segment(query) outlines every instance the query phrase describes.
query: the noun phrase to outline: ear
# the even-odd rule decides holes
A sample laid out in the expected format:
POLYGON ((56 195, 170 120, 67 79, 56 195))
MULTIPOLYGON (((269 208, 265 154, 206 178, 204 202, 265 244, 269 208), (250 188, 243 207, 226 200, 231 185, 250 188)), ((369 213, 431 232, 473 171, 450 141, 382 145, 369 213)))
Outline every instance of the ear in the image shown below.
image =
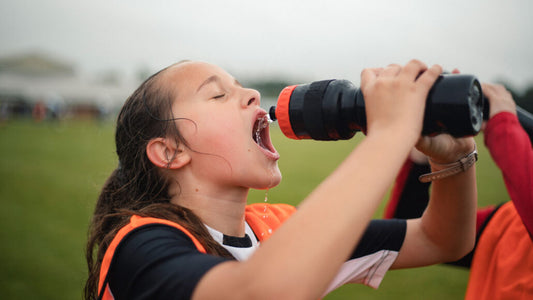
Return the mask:
POLYGON ((177 144, 175 140, 159 137, 150 140, 146 147, 146 153, 150 161, 155 165, 161 168, 168 169, 177 169, 181 168, 189 163, 191 159, 183 144, 177 144))

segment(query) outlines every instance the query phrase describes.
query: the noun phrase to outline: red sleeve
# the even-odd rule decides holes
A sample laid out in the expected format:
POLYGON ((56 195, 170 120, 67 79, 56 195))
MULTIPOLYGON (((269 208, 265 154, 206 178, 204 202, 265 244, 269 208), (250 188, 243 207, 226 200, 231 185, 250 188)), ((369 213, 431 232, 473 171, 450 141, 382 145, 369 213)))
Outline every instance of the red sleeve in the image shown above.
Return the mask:
POLYGON ((533 151, 530 139, 520 124, 517 117, 513 114, 507 112, 503 112, 496 115, 488 121, 486 128, 484 132, 485 138, 485 143, 489 150, 492 157, 502 172, 505 183, 509 194, 523 222, 531 237, 533 237, 533 151))

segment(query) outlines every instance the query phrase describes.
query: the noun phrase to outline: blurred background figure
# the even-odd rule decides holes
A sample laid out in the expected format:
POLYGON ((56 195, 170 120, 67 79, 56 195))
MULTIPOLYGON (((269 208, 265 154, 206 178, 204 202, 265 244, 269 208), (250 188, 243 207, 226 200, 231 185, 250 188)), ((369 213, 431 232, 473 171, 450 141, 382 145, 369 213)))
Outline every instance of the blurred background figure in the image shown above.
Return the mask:
POLYGON ((39 101, 34 104, 32 112, 32 116, 35 122, 39 122, 43 121, 46 117, 47 111, 45 104, 41 101, 39 101))

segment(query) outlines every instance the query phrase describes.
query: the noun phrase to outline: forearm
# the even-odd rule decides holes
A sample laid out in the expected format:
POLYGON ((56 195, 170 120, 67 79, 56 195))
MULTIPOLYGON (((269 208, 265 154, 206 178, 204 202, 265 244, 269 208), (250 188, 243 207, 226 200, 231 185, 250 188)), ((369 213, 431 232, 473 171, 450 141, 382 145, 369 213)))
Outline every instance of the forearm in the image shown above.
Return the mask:
POLYGON ((526 227, 531 234, 533 231, 533 188, 533 152, 531 144, 526 132, 522 128, 515 115, 508 113, 500 113, 491 118, 488 123, 485 132, 485 142, 490 151, 492 157, 502 172, 506 186, 512 200, 526 227))
POLYGON ((342 264, 352 252, 363 233, 372 216, 393 180, 408 152, 409 146, 402 151, 401 147, 395 139, 378 139, 366 138, 334 173, 329 176, 300 206, 298 211, 278 233, 277 240, 271 239, 273 245, 275 241, 286 246, 279 249, 275 257, 286 257, 285 262, 281 262, 280 267, 287 272, 282 280, 289 278, 297 278, 297 284, 305 289, 312 287, 316 288, 317 296, 321 295, 342 264), (289 249, 288 245, 294 246, 294 249, 289 249), (294 258, 295 251, 299 254, 294 258), (294 240, 295 235, 300 238, 294 240), (346 237, 352 238, 349 242, 346 237), (288 264, 285 268, 282 264, 288 264), (306 250, 297 249, 301 247, 306 250))
POLYGON ((425 235, 441 252, 443 261, 455 260, 461 257, 471 250, 475 242, 475 230, 477 199, 477 189, 476 184, 475 165, 466 171, 453 176, 434 181, 432 186, 432 190, 429 204, 421 219, 421 228, 425 235))
MULTIPOLYGON (((418 219, 408 220, 406 237, 398 258, 393 265, 393 268, 409 268, 457 260, 468 253, 473 248, 475 241, 476 204, 477 199, 475 165, 465 171, 451 176, 433 180, 429 204, 422 216, 418 219)), ((463 140, 460 157, 465 157, 464 150, 474 148, 473 140, 463 140)), ((441 164, 457 160, 456 154, 446 159, 442 158, 441 164)), ((441 167, 432 162, 432 171, 438 171, 441 167)))
MULTIPOLYGON (((233 273, 241 279, 239 286, 244 285, 266 298, 320 298, 342 264, 349 256, 357 243, 407 155, 410 147, 401 145, 403 141, 393 137, 389 139, 365 139, 350 155, 316 190, 311 193, 299 207, 298 211, 268 240, 257 251, 249 260, 238 267, 242 271, 233 273), (283 269, 283 277, 278 273, 283 269)), ((226 285, 223 289, 231 290, 226 285)))

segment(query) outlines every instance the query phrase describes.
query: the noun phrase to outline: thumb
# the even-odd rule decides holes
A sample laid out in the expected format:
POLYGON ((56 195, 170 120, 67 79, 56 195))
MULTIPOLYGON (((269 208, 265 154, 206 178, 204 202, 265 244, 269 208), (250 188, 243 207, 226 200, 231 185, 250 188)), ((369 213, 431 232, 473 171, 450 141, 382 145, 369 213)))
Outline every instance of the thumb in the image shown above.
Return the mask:
POLYGON ((415 146, 419 151, 424 152, 423 150, 427 149, 430 145, 431 143, 431 139, 427 136, 421 136, 418 140, 415 146))

